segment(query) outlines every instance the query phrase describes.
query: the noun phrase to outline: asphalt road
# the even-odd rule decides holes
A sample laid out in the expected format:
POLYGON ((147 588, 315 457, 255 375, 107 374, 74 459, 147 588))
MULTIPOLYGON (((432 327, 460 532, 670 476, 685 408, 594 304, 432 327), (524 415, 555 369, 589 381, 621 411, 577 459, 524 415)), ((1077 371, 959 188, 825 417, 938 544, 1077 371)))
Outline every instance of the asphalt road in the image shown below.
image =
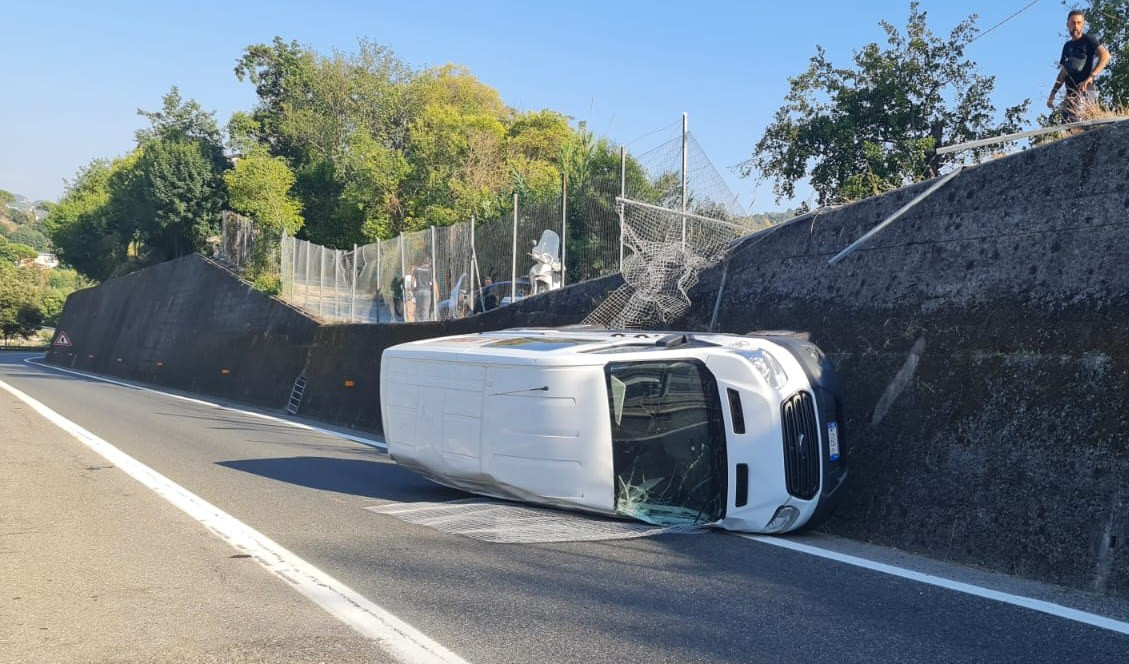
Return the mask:
MULTIPOLYGON (((343 439, 242 413, 26 365, 28 354, 0 353, 0 380, 25 393, 285 547, 469 662, 1117 662, 1129 657, 1129 634, 728 534, 674 535, 595 543, 493 544, 442 533, 364 509, 384 503, 450 500, 467 496, 432 484, 400 469, 378 450, 343 439)), ((0 661, 58 661, 69 645, 45 634, 66 632, 69 624, 51 624, 91 600, 79 591, 47 593, 56 605, 26 609, 9 587, 34 596, 54 573, 81 559, 84 570, 129 587, 131 570, 172 580, 152 600, 170 620, 139 627, 133 612, 144 613, 145 593, 135 593, 116 622, 114 601, 100 604, 99 634, 112 634, 129 649, 102 648, 80 656, 85 661, 392 661, 387 655, 243 557, 218 538, 106 463, 93 461, 91 451, 0 391, 0 436, 23 440, 19 449, 1 438, 0 507, 22 506, 19 524, 0 517, 0 535, 13 544, 17 533, 58 522, 38 523, 28 505, 60 500, 47 470, 63 456, 70 464, 55 471, 93 523, 104 519, 120 548, 91 551, 85 536, 47 541, 52 550, 32 559, 16 545, 0 544, 0 661), (221 625, 210 638, 179 633, 209 619, 221 625), (116 510, 91 507, 106 500, 122 503, 116 510), (122 518, 121 509, 136 510, 146 518, 122 518), (15 472, 42 479, 16 483, 15 472)), ((796 541, 1040 599, 1128 621, 1126 603, 963 569, 825 537, 807 536, 796 541)))

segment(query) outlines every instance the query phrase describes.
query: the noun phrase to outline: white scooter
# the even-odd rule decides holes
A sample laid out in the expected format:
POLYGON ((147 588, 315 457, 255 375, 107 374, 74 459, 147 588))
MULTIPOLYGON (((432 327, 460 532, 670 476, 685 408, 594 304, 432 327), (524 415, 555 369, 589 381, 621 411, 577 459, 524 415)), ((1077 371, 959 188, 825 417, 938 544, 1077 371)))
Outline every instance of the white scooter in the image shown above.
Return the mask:
POLYGON ((561 288, 562 284, 562 264, 560 258, 560 238, 553 230, 545 230, 530 254, 535 261, 535 263, 529 272, 531 295, 542 293, 561 288))

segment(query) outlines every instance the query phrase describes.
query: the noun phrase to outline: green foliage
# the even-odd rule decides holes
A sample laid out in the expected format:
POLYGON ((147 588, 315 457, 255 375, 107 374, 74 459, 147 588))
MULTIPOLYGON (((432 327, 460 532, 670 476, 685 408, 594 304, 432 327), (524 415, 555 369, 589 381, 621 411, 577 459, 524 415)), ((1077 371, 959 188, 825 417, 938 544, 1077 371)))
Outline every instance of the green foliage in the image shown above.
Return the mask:
POLYGON ((412 169, 402 153, 378 142, 370 134, 358 134, 353 137, 350 148, 343 158, 341 172, 344 183, 341 195, 342 209, 353 211, 360 224, 360 234, 367 239, 395 236, 398 232, 399 191, 404 180, 412 169))
POLYGON ((254 83, 260 102, 251 115, 237 115, 228 127, 232 143, 245 152, 254 140, 285 160, 297 177, 293 190, 305 210, 304 238, 322 244, 342 248, 436 225, 498 217, 510 208, 514 190, 530 203, 556 199, 560 194, 565 149, 575 134, 566 117, 551 111, 517 113, 505 105, 495 89, 481 83, 465 68, 451 65, 415 72, 383 47, 363 41, 356 55, 335 52, 327 58, 292 42, 275 39, 273 43, 248 47, 236 68, 236 76, 254 83))
MULTIPOLYGON (((618 149, 605 140, 596 138, 582 126, 579 132, 570 138, 562 150, 564 167, 568 174, 567 237, 569 282, 575 282, 593 278, 614 268, 618 262, 618 245, 609 246, 608 238, 600 235, 599 230, 619 215, 613 198, 619 193, 621 158, 618 149)), ((626 165, 626 174, 629 190, 635 195, 648 196, 650 184, 643 170, 634 159, 628 158, 626 165)))
POLYGON ((221 215, 227 199, 222 173, 215 160, 212 146, 203 141, 155 140, 142 146, 135 179, 118 194, 130 198, 119 201, 133 216, 135 236, 148 263, 154 263, 190 254, 203 247, 208 236, 219 232, 221 215))
POLYGON ((21 243, 32 247, 38 251, 48 252, 52 246, 49 238, 41 232, 33 228, 26 226, 20 226, 7 235, 8 240, 12 242, 21 243))
POLYGON ((15 224, 22 226, 30 226, 35 223, 35 217, 30 213, 24 210, 16 208, 7 210, 8 216, 15 224))
POLYGON ((277 272, 263 272, 256 275, 252 283, 253 288, 269 296, 277 296, 281 291, 281 278, 277 272))
POLYGON ((44 311, 38 299, 34 282, 35 269, 18 268, 5 261, 0 261, 0 333, 6 346, 14 338, 19 338, 31 335, 42 325, 44 318, 44 311))
POLYGON ((302 226, 301 203, 290 194, 297 178, 281 157, 270 157, 264 148, 256 147, 246 156, 238 160, 233 168, 224 174, 232 208, 251 217, 255 223, 254 254, 250 268, 259 288, 259 278, 277 271, 276 257, 281 234, 294 235, 302 226))
POLYGON ((52 269, 31 268, 23 270, 25 276, 32 285, 34 290, 34 298, 44 315, 43 324, 52 326, 57 324, 67 298, 72 292, 93 285, 91 281, 83 277, 74 270, 62 268, 52 269))
POLYGON ((35 259, 38 255, 38 251, 34 248, 28 245, 9 240, 0 234, 0 259, 11 264, 17 264, 26 259, 35 259))
POLYGON ((61 260, 89 278, 98 281, 108 278, 125 259, 128 238, 123 238, 112 220, 109 207, 109 180, 118 172, 130 167, 131 159, 112 162, 95 161, 80 171, 75 180, 69 184, 61 200, 51 210, 45 222, 48 233, 61 260))
POLYGON ((5 190, 0 189, 0 206, 4 206, 15 201, 15 195, 5 190))
POLYGON ((504 148, 506 125, 513 113, 502 103, 496 91, 479 82, 465 69, 448 66, 422 73, 414 82, 414 94, 423 104, 412 124, 405 156, 411 170, 403 180, 402 190, 411 205, 403 207, 402 230, 417 230, 432 225, 445 225, 468 220, 472 214, 487 215, 498 207, 498 198, 506 187, 504 148))
POLYGON ((936 36, 928 29, 925 12, 912 2, 904 35, 884 20, 880 24, 888 35, 886 48, 872 42, 854 53, 854 68, 835 68, 819 46, 806 71, 790 80, 791 90, 754 150, 753 157, 741 164, 742 177, 758 172, 773 180, 777 200, 793 196, 795 183, 808 176, 821 204, 861 198, 936 176, 951 157, 936 155, 937 147, 1020 130, 1029 100, 1005 110, 1003 122, 993 123, 995 109, 990 100, 995 78, 977 74, 975 64, 964 57, 964 49, 975 35, 975 15, 957 25, 946 40, 936 36))
POLYGON ((205 112, 194 100, 183 100, 176 86, 172 86, 170 90, 162 99, 162 110, 152 112, 139 109, 137 113, 150 121, 150 126, 137 132, 137 142, 139 146, 154 142, 199 143, 209 151, 208 155, 218 165, 224 165, 223 151, 221 135, 212 113, 205 112))
POLYGON ((87 287, 92 284, 73 270, 63 269, 52 270, 35 267, 18 268, 10 263, 0 260, 0 332, 6 345, 14 338, 29 337, 43 325, 56 325, 68 295, 77 289, 87 287))
POLYGON ((1124 109, 1129 103, 1129 53, 1124 52, 1129 43, 1129 0, 1091 0, 1085 14, 1087 22, 1087 32, 1095 35, 1110 52, 1112 57, 1105 73, 1100 76, 1098 91, 1100 100, 1107 109, 1124 109))
POLYGON ((111 203, 120 235, 129 237, 137 243, 138 255, 147 263, 154 263, 186 255, 202 249, 208 236, 218 233, 223 209, 227 204, 227 193, 222 174, 229 165, 224 155, 220 132, 211 113, 204 112, 194 100, 183 101, 175 85, 164 97, 162 111, 138 113, 150 120, 151 126, 138 132, 138 157, 130 168, 122 170, 111 182, 111 203))
POLYGON ((223 174, 227 186, 231 209, 251 217, 266 231, 276 234, 283 232, 293 236, 302 226, 301 203, 290 194, 297 179, 283 158, 269 156, 264 149, 258 149, 238 160, 233 168, 223 174))

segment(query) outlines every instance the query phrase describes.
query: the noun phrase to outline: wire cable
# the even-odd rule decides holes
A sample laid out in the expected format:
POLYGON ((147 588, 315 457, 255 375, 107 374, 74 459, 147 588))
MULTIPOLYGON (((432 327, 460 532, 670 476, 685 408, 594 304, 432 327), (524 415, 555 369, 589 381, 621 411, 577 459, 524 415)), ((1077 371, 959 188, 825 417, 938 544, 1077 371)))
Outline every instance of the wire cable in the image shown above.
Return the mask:
POLYGON ((975 37, 971 39, 968 43, 969 44, 986 35, 1029 9, 1039 2, 1039 0, 1033 0, 1033 1, 996 24, 984 31, 980 33, 975 37))

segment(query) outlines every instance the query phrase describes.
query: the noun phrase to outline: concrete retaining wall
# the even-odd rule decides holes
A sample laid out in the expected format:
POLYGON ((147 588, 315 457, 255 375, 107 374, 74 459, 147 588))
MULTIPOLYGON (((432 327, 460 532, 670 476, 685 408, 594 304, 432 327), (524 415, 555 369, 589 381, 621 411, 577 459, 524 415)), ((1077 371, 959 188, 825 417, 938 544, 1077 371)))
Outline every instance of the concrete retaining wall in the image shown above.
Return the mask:
POLYGON ((318 327, 316 322, 278 301, 263 296, 215 264, 199 256, 189 256, 108 281, 99 286, 73 293, 68 299, 47 358, 53 364, 276 408, 286 401, 294 381, 303 368, 318 327), (58 332, 65 333, 72 346, 58 346, 58 332))

